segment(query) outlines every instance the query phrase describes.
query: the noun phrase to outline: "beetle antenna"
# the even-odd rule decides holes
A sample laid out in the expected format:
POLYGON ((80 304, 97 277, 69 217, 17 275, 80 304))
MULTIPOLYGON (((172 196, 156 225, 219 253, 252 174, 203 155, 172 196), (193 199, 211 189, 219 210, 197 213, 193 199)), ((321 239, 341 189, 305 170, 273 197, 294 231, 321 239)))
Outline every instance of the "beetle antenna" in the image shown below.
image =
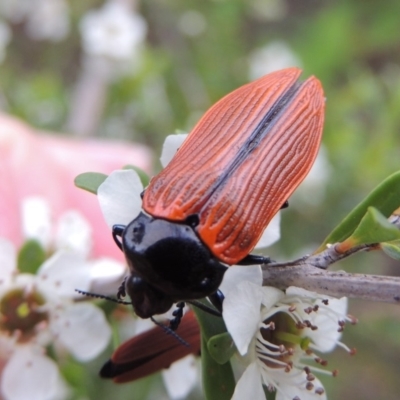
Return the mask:
POLYGON ((168 334, 172 335, 175 338, 182 344, 187 347, 191 347, 190 346, 185 340, 180 337, 177 333, 167 326, 156 320, 152 317, 150 317, 151 321, 162 329, 168 334))
POLYGON ((99 294, 88 292, 77 289, 75 289, 75 291, 83 295, 90 297, 96 298, 103 299, 120 304, 127 305, 131 305, 132 303, 117 299, 107 296, 99 294))

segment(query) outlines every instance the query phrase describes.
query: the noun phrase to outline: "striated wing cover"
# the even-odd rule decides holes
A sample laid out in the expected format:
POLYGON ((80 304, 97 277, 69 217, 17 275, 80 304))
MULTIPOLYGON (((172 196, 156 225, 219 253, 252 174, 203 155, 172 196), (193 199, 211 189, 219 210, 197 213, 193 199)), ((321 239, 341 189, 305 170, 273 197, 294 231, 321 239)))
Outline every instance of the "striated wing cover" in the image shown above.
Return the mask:
POLYGON ((251 251, 274 215, 306 176, 316 157, 321 139, 324 115, 324 97, 320 82, 314 76, 302 83, 296 82, 302 70, 291 68, 267 75, 236 90, 223 98, 208 110, 192 131, 168 166, 158 175, 152 179, 144 194, 143 207, 150 215, 172 221, 183 221, 190 215, 197 214, 200 222, 195 231, 218 259, 229 264, 237 263, 251 251))

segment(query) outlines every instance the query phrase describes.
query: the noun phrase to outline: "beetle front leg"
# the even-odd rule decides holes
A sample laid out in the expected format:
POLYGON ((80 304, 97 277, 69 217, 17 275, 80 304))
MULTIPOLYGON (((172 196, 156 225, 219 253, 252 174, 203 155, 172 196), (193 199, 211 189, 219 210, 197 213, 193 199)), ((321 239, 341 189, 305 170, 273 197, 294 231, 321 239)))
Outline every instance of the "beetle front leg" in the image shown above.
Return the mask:
POLYGON ((183 316, 183 308, 185 307, 185 303, 184 302, 180 302, 176 304, 176 307, 178 307, 174 310, 172 316, 173 314, 174 318, 170 320, 170 324, 169 327, 172 331, 176 331, 180 323, 183 316))
POLYGON ((245 266, 248 265, 267 264, 272 262, 272 260, 268 257, 266 257, 258 255, 252 254, 247 255, 247 256, 237 263, 237 265, 241 265, 245 266))
POLYGON ((122 235, 126 227, 125 225, 113 225, 112 230, 112 235, 115 242, 120 249, 122 251, 123 251, 122 240, 121 242, 122 236, 122 235))

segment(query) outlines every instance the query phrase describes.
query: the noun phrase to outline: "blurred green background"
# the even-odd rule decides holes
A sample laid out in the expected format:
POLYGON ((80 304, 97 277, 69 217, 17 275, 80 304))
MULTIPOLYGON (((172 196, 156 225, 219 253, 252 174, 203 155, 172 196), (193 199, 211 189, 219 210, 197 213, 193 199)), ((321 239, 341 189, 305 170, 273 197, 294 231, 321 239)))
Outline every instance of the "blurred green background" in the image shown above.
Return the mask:
MULTIPOLYGON (((85 0, 68 2, 69 31, 60 41, 36 40, 26 29, 26 18, 14 19, 4 14, 2 20, 9 28, 9 40, 0 69, 0 105, 3 111, 20 118, 37 128, 73 134, 109 137, 148 144, 158 154, 165 136, 179 130, 189 131, 204 111, 223 95, 254 78, 260 73, 295 63, 303 68, 305 77, 315 75, 322 81, 326 96, 326 121, 323 140, 326 157, 320 182, 301 188, 291 201, 289 209, 283 211, 282 239, 270 252, 273 258, 282 260, 305 254, 317 246, 346 213, 377 184, 400 166, 400 2, 396 0, 330 0, 147 0, 133 4, 147 23, 147 35, 133 63, 120 73, 100 79, 102 94, 98 116, 87 131, 81 131, 72 123, 77 101, 77 88, 85 75, 84 62, 90 57, 83 51, 79 27, 82 15, 103 5, 103 1, 85 0)), ((340 370, 337 378, 322 377, 330 399, 399 399, 400 388, 400 309, 393 305, 351 301, 349 312, 359 318, 359 325, 345 329, 343 342, 359 351, 352 358, 340 349, 328 356, 330 368, 340 370)), ((98 380, 94 374, 107 356, 106 352, 100 359, 87 366, 75 366, 75 372, 69 371, 70 381, 78 387, 77 399, 143 399, 150 384, 162 382, 158 376, 132 385, 118 386, 98 380)), ((381 254, 365 254, 356 256, 336 266, 349 272, 398 275, 400 265, 381 254)), ((157 393, 152 392, 149 398, 163 398, 163 389, 161 383, 157 393)), ((201 398, 200 394, 193 393, 189 399, 201 398)), ((161 168, 158 162, 153 170, 161 168)))

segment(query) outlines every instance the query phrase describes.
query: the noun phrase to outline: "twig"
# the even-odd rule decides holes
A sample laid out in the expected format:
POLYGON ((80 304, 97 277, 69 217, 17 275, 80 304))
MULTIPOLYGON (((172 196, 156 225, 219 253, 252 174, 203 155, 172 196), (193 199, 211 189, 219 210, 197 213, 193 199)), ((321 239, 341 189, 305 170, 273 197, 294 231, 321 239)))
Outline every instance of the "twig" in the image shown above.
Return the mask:
POLYGON ((268 286, 273 286, 283 290, 290 286, 302 287, 302 288, 335 297, 345 297, 392 303, 400 303, 400 278, 396 277, 360 274, 353 274, 342 271, 333 272, 324 270, 332 264, 357 252, 375 250, 379 245, 373 244, 371 245, 364 245, 355 247, 345 253, 340 253, 336 251, 336 245, 331 245, 323 252, 286 263, 272 264, 267 264, 262 266, 263 272, 263 285, 268 286))
POLYGON ((295 286, 335 297, 345 297, 392 303, 400 303, 400 277, 395 277, 360 274, 352 274, 341 271, 334 272, 321 270, 309 264, 303 264, 297 266, 279 267, 275 267, 267 265, 263 266, 263 284, 267 286, 273 286, 284 290, 290 286, 295 286))

